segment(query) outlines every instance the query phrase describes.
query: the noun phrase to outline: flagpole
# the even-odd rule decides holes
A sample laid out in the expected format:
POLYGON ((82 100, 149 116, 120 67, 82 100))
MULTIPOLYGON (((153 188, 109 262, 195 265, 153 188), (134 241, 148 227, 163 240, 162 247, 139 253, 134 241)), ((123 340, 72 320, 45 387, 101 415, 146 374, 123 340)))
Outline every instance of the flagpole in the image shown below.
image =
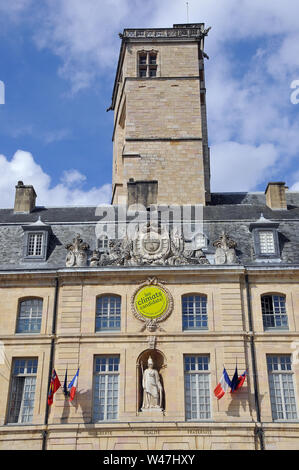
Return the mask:
MULTIPOLYGON (((47 396, 45 412, 44 420, 44 424, 47 428, 49 416, 48 394, 51 381, 54 358, 55 341, 56 331, 57 312, 58 308, 58 299, 59 283, 57 275, 55 278, 54 291, 54 301, 52 319, 52 335, 50 349, 49 369, 48 374, 48 379, 47 396)), ((42 434, 43 435, 42 446, 42 450, 47 450, 47 430, 44 430, 42 434)))

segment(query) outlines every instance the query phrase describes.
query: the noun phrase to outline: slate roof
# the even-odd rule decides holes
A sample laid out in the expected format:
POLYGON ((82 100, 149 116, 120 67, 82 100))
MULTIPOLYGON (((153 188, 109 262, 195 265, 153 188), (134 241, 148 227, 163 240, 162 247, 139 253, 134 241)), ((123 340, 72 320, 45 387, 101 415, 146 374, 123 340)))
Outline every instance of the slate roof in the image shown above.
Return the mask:
MULTIPOLYGON (((65 259, 67 251, 65 247, 79 233, 82 239, 90 245, 89 256, 97 246, 96 225, 103 218, 97 215, 96 207, 37 207, 31 214, 14 214, 12 209, 0 209, 0 270, 16 270, 53 269, 65 267, 65 259), (36 222, 40 218, 45 223, 51 226, 51 231, 46 262, 23 261, 24 230, 22 226, 36 222)), ((237 242, 237 254, 242 265, 257 265, 254 253, 254 244, 252 234, 249 229, 250 224, 260 218, 261 214, 266 218, 279 223, 278 231, 281 254, 280 264, 293 265, 299 265, 299 192, 287 191, 287 198, 288 210, 270 210, 265 203, 265 194, 261 192, 251 193, 213 193, 210 204, 204 208, 204 232, 209 240, 208 253, 215 252, 212 244, 220 235, 223 230, 237 242)), ((158 206, 158 210, 164 211, 166 206, 158 206)), ((277 261, 271 262, 277 265, 277 261)))

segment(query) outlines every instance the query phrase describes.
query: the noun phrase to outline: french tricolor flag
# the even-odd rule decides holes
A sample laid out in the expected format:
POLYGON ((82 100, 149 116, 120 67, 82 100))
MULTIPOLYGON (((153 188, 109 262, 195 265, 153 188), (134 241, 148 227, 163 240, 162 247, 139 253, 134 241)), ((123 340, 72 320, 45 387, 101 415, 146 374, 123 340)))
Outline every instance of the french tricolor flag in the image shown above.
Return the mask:
POLYGON ((77 372, 70 383, 69 383, 68 387, 70 390, 70 397, 69 401, 71 402, 74 399, 78 383, 79 367, 77 371, 77 372))
POLYGON ((228 389, 230 386, 231 388, 231 382, 227 373, 226 369, 224 368, 223 370, 223 374, 221 378, 214 391, 214 393, 217 399, 218 399, 222 398, 228 389))

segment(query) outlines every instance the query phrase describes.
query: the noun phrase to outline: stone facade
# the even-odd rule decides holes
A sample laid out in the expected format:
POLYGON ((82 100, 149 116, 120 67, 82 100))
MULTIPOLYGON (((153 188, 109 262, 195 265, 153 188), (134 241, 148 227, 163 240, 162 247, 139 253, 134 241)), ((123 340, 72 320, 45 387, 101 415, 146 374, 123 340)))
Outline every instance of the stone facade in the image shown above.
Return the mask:
MULTIPOLYGON (((0 216, 0 420, 0 449, 187 450, 224 450, 298 449, 299 429, 299 223, 299 192, 287 191, 283 183, 271 183, 265 193, 210 193, 205 101, 201 97, 204 88, 203 63, 203 40, 207 33, 202 23, 165 29, 125 30, 122 37, 120 58, 112 101, 115 117, 114 142, 113 205, 102 207, 44 208, 27 203, 26 210, 0 209, 0 216), (296 419, 275 419, 271 402, 267 359, 271 356, 291 358, 291 369, 287 370, 296 403, 296 419), (96 379, 96 359, 105 357, 119 358, 118 412, 114 419, 99 419, 100 405, 95 403, 96 379), (14 362, 22 359, 37 360, 32 417, 27 421, 10 419, 10 410, 22 403, 23 397, 15 395, 14 362), (204 411, 210 408, 210 417, 190 417, 188 407, 188 373, 183 361, 191 357, 207 358, 205 386, 196 390, 198 403, 202 392, 205 397, 204 411), (142 409, 143 401, 142 376, 151 356, 162 386, 162 409, 142 409), (166 308, 157 320, 136 310, 136 296, 144 286, 159 288, 165 295, 166 308), (97 302, 108 295, 118 299, 120 323, 118 328, 107 330, 97 327, 97 302), (205 298, 206 323, 196 328, 185 328, 183 318, 183 300, 186 295, 205 298), (262 298, 276 294, 285 300, 282 316, 287 316, 287 324, 266 329, 263 322, 262 298), (79 368, 78 389, 71 403, 61 388, 55 393, 53 405, 47 406, 48 384, 54 367, 62 385, 67 368, 68 383, 79 368), (31 299, 42 301, 41 322, 36 332, 19 330, 21 303, 31 299), (213 393, 225 367, 231 379, 237 363, 239 374, 247 369, 248 375, 242 388, 217 400, 213 393), (157 77, 150 79, 137 78, 136 52, 149 49, 158 52, 157 77), (142 221, 135 232, 128 234, 128 228, 137 214, 119 204, 127 201, 127 182, 131 187, 131 196, 150 201, 153 211, 141 210, 142 221), (161 222, 169 209, 168 204, 180 204, 172 217, 177 229, 198 224, 201 229, 194 234, 183 235, 161 222), (261 252, 258 227, 262 232, 270 228, 269 256, 261 252), (29 234, 42 236, 43 256, 38 251, 38 243, 31 246, 32 253, 28 256, 29 234), (184 204, 203 203, 200 213, 195 206, 188 206, 188 215, 184 214, 184 204), (145 180, 148 185, 147 196, 142 184, 145 180)), ((20 204, 26 203, 27 195, 19 191, 20 204)), ((284 396, 284 406, 292 394, 284 396)))
MULTIPOLYGON (((38 368, 33 420, 29 426, 4 425, 7 412, 7 399, 1 401, 0 449, 41 448, 43 431, 47 429, 47 449, 259 449, 259 442, 256 437, 257 421, 254 396, 248 317, 243 267, 215 268, 204 266, 192 270, 155 268, 155 275, 164 282, 174 298, 174 312, 161 324, 164 330, 155 332, 155 349, 161 352, 165 359, 165 366, 160 370, 165 390, 165 411, 161 416, 146 422, 141 416, 137 392, 137 362, 140 355, 149 348, 149 333, 141 330, 141 325, 131 312, 130 301, 137 284, 145 279, 154 269, 141 272, 132 268, 110 271, 108 276, 100 270, 59 273, 59 296, 54 366, 62 383, 66 367, 71 378, 80 365, 79 388, 74 402, 70 403, 59 389, 50 410, 48 427, 44 425, 55 287, 53 275, 44 276, 43 283, 36 274, 1 276, 1 338, 5 348, 5 362, 0 366, 2 396, 9 397, 10 367, 13 357, 38 357, 38 368), (92 416, 93 363, 95 355, 120 354, 120 366, 119 419, 113 423, 94 423, 92 416), (189 422, 185 420, 185 409, 183 356, 191 353, 210 355, 210 376, 212 420, 189 422), (95 306, 97 296, 108 292, 122 296, 121 329, 119 333, 95 333, 95 306), (199 332, 182 331, 181 296, 191 292, 200 292, 208 297, 208 330, 199 332), (40 335, 15 335, 18 300, 29 296, 38 296, 44 299, 43 317, 40 335), (211 392, 219 380, 224 363, 231 377, 234 371, 237 357, 239 371, 249 368, 249 375, 245 386, 234 396, 228 394, 218 402, 211 392)), ((266 354, 291 354, 293 342, 298 341, 299 317, 299 296, 294 287, 299 282, 296 270, 280 272, 279 284, 275 273, 250 271, 250 290, 252 301, 254 333, 258 363, 259 392, 266 449, 297 448, 298 423, 273 423, 272 418, 266 364, 266 354), (270 290, 286 294, 289 325, 289 332, 264 332, 262 323, 260 295, 270 290)), ((295 387, 299 387, 298 363, 294 366, 295 387)))

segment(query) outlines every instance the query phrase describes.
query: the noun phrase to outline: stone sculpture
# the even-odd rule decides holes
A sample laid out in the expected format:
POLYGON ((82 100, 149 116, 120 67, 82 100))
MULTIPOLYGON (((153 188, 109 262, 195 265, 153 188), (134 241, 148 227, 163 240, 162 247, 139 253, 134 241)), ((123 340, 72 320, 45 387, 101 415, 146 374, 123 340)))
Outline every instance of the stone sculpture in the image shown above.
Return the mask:
POLYGON ((143 373, 142 381, 143 393, 143 399, 142 410, 150 410, 148 409, 162 410, 162 395, 163 391, 158 371, 154 367, 153 361, 151 357, 149 357, 148 362, 148 367, 143 373))
POLYGON ((93 266, 118 265, 116 266, 161 265, 175 265, 198 264, 209 264, 209 262, 201 249, 190 250, 186 248, 185 240, 179 229, 175 229, 170 232, 165 226, 159 226, 155 223, 150 224, 141 224, 137 226, 134 234, 130 238, 128 235, 119 240, 109 240, 109 246, 108 253, 101 254, 99 261, 93 260, 93 266))
POLYGON ((221 235, 218 240, 216 240, 212 245, 216 247, 215 256, 215 264, 220 265, 229 264, 227 265, 237 264, 238 262, 235 249, 237 245, 235 241, 232 239, 223 231, 221 235))
POLYGON ((66 258, 66 266, 69 267, 82 267, 87 265, 87 250, 89 249, 89 245, 83 241, 80 237, 80 234, 76 234, 78 235, 73 239, 73 242, 66 245, 65 246, 65 247, 68 251, 66 258))

